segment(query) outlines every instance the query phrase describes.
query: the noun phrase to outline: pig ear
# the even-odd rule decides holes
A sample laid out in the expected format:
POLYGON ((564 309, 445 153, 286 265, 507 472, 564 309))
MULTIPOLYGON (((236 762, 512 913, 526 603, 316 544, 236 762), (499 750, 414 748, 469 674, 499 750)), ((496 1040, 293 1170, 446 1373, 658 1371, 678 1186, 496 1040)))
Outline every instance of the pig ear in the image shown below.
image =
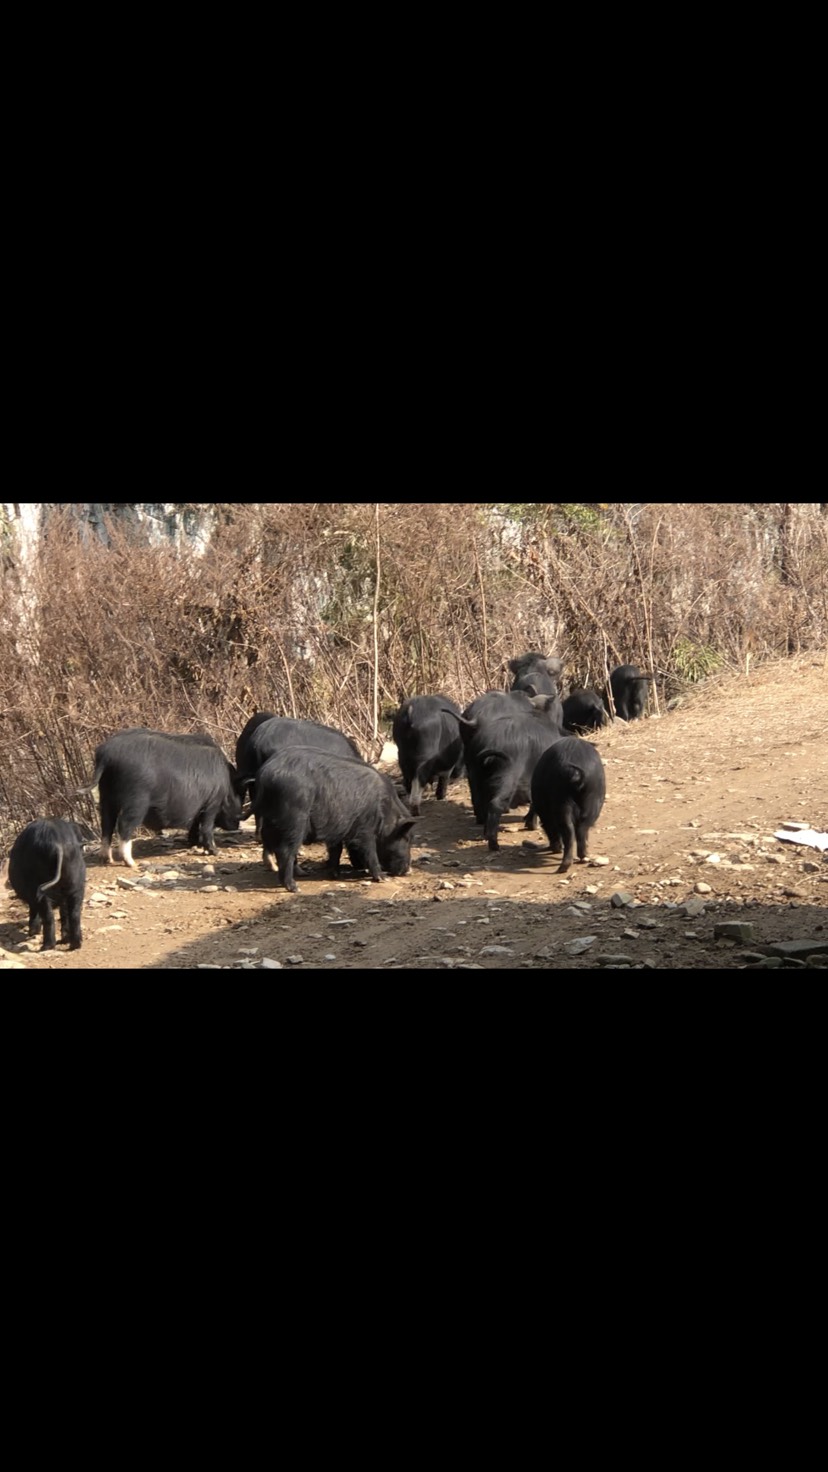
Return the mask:
POLYGON ((536 686, 531 683, 527 683, 523 688, 525 694, 532 700, 538 698, 538 692, 536 686))
POLYGON ((413 827, 417 820, 417 817, 409 817, 398 824, 391 834, 391 839, 395 840, 402 837, 413 827))
POLYGON ((508 661, 508 667, 513 673, 518 674, 523 666, 524 662, 522 658, 514 658, 508 661))

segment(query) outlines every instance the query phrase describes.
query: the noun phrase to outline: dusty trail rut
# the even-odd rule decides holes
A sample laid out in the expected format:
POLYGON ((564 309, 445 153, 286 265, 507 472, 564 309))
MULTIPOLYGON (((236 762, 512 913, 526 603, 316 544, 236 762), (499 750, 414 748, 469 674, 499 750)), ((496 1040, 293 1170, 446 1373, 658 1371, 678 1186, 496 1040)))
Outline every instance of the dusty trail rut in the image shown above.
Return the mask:
POLYGON ((490 854, 473 820, 466 781, 454 782, 444 803, 427 796, 415 832, 411 874, 379 884, 351 876, 334 883, 322 866, 325 850, 308 845, 297 897, 276 888, 275 876, 264 868, 249 819, 238 835, 217 834, 218 858, 199 856, 182 841, 136 838, 137 871, 105 866, 89 852, 82 951, 39 952, 40 940, 25 940, 26 910, 7 889, 0 891, 0 963, 32 970, 223 967, 259 970, 265 959, 288 970, 373 968, 594 969, 598 954, 619 954, 653 969, 738 967, 748 946, 714 939, 714 924, 735 918, 752 922, 756 942, 828 936, 828 856, 773 839, 782 820, 798 819, 828 830, 828 672, 823 656, 805 655, 709 685, 672 713, 600 732, 592 739, 606 764, 607 800, 590 842, 590 855, 608 860, 556 874, 559 859, 542 851, 543 834, 524 829, 525 808, 506 816, 499 853, 490 854), (591 936, 596 940, 579 956, 566 952, 567 943, 591 936), (610 898, 619 891, 635 903, 616 908, 610 898), (701 913, 687 915, 681 907, 689 899, 701 913))

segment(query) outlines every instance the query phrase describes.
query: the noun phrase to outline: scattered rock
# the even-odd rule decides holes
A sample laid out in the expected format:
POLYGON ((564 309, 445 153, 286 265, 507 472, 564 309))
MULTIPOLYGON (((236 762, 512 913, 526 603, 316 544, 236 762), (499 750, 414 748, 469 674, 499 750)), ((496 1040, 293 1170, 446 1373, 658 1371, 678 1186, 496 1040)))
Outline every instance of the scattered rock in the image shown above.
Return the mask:
POLYGON ((636 922, 639 927, 645 929, 653 929, 657 927, 657 923, 654 919, 647 917, 641 917, 636 922))
POLYGON ((605 857, 594 856, 589 859, 589 867, 601 867, 609 865, 609 858, 605 857))
POLYGON ((695 884, 694 889, 697 894, 708 894, 712 893, 712 886, 703 881, 700 881, 695 884))
POLYGON ((339 920, 329 920, 328 924, 330 928, 353 925, 357 923, 356 920, 350 919, 343 919, 339 920))
POLYGON ((303 964, 304 959, 302 955, 297 954, 295 955, 290 955, 286 957, 286 964, 295 965, 303 964))
POLYGON ((755 948, 764 954, 783 958, 790 957, 806 959, 813 955, 828 954, 828 940, 803 939, 784 941, 766 944, 756 944, 755 948))
POLYGON ((619 953, 610 953, 608 954, 597 954, 593 958, 596 965, 606 968, 611 967, 616 968, 624 966, 628 967, 632 965, 632 959, 627 955, 619 953))
POLYGON ((633 896, 623 891, 617 891, 611 895, 610 903, 613 907, 618 908, 629 906, 632 902, 633 896))
POLYGON ((594 935, 575 938, 565 943, 563 948, 566 953, 572 955, 578 955, 584 953, 593 945, 598 937, 594 935))
POLYGON ((283 969, 281 962, 270 958, 263 958, 260 963, 260 969, 283 969))
POLYGON ((444 879, 439 881, 439 886, 438 886, 440 890, 452 890, 456 887, 452 883, 444 879))
POLYGON ((214 893, 218 892, 219 888, 217 884, 200 885, 200 893, 214 893))
POLYGON ((514 949, 500 945, 487 945, 482 948, 479 953, 481 956, 486 955, 515 955, 514 949))
POLYGON ((755 926, 750 922, 727 921, 715 923, 714 928, 714 938, 720 938, 743 944, 753 939, 755 926))
POLYGON ((123 876, 118 876, 116 882, 119 887, 128 890, 134 890, 137 886, 139 880, 123 876))

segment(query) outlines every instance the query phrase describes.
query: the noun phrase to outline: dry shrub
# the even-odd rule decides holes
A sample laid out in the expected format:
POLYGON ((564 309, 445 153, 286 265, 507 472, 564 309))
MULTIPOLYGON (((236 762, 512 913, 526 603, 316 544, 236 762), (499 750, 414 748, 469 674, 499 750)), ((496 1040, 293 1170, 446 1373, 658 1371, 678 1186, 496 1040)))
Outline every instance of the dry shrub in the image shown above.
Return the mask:
MULTIPOLYGON (((0 848, 32 817, 53 814, 97 821, 91 799, 70 796, 91 773, 95 745, 116 729, 143 724, 171 731, 207 730, 233 759, 237 735, 254 709, 306 716, 340 727, 374 758, 374 605, 377 569, 377 513, 372 504, 219 505, 212 537, 203 555, 165 543, 150 545, 141 529, 117 516, 103 518, 104 539, 94 535, 72 507, 50 508, 36 562, 26 573, 7 536, 2 545, 5 574, 0 599, 0 848)), ((377 629, 378 701, 385 727, 404 696, 442 691, 464 704, 483 689, 509 686, 508 659, 531 648, 562 654, 569 684, 602 684, 607 666, 628 661, 656 669, 661 696, 713 671, 825 643, 828 632, 828 519, 818 505, 523 505, 508 517, 488 503, 380 504, 378 517, 380 574, 377 629)))

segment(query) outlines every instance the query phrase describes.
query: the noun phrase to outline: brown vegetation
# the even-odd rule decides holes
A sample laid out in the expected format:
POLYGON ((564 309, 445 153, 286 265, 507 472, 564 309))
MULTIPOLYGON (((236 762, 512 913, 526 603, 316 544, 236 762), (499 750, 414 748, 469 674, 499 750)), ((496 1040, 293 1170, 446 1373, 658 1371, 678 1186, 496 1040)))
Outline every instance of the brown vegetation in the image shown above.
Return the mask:
POLYGON ((172 731, 207 730, 232 758, 237 734, 256 708, 310 717, 338 726, 375 759, 395 707, 405 695, 443 691, 463 703, 486 688, 509 686, 507 660, 531 648, 563 655, 567 684, 602 684, 607 667, 630 661, 655 671, 654 700, 663 702, 700 680, 789 652, 825 648, 828 631, 828 518, 820 505, 730 505, 387 504, 306 504, 217 506, 215 533, 204 555, 148 545, 135 528, 107 520, 105 542, 92 535, 70 507, 51 507, 35 565, 25 575, 7 535, 0 606, 0 851, 33 816, 73 816, 98 824, 92 800, 70 798, 91 772, 94 746, 112 731, 140 723, 172 731))

